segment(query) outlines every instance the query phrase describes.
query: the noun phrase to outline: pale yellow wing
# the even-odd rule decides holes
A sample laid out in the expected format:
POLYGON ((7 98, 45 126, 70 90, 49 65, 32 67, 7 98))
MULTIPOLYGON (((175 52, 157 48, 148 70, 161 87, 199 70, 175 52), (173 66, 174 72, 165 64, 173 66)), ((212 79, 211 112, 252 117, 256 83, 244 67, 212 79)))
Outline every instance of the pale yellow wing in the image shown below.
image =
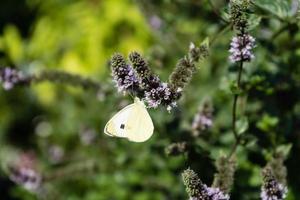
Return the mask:
POLYGON ((154 129, 153 123, 151 118, 148 112, 143 103, 143 102, 136 98, 135 101, 133 109, 131 111, 126 125, 125 134, 130 141, 137 142, 143 142, 147 140, 152 136, 154 129))
POLYGON ((127 137, 125 131, 126 133, 125 128, 130 115, 135 108, 135 104, 130 104, 121 110, 110 119, 107 123, 104 129, 104 133, 110 136, 120 137, 125 138, 127 137))

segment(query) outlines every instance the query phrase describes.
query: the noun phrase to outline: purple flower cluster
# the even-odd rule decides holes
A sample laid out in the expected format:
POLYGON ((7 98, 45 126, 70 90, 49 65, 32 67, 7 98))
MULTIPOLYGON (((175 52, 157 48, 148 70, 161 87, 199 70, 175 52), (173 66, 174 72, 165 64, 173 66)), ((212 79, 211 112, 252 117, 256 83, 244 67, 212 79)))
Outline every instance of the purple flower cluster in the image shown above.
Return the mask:
POLYGON ((9 178, 15 183, 20 185, 26 189, 30 191, 35 191, 41 186, 42 182, 42 177, 40 173, 36 170, 36 162, 35 157, 32 153, 28 152, 30 153, 22 153, 19 158, 17 162, 9 168, 10 170, 9 178))
POLYGON ((205 183, 204 185, 198 176, 193 170, 189 169, 186 169, 182 174, 183 181, 185 186, 186 186, 186 190, 190 197, 190 200, 229 200, 230 198, 228 194, 226 194, 218 188, 214 187, 208 187, 205 183))
POLYGON ((287 187, 280 183, 276 180, 274 179, 268 180, 270 181, 265 182, 261 189, 261 199, 264 200, 283 200, 286 198, 287 190, 288 192, 287 187))
POLYGON ((56 145, 53 145, 49 147, 48 152, 48 156, 50 161, 55 164, 62 162, 65 155, 65 153, 64 149, 60 146, 56 145))
POLYGON ((150 25, 153 29, 158 30, 160 29, 162 25, 162 21, 161 18, 156 15, 154 15, 150 17, 149 20, 150 25))
POLYGON ((231 42, 229 52, 231 53, 230 57, 229 57, 232 62, 236 62, 243 61, 250 62, 254 57, 254 56, 252 51, 255 46, 255 38, 248 34, 245 34, 241 35, 233 37, 231 42))
POLYGON ((22 167, 18 168, 12 168, 11 170, 10 179, 17 184, 21 185, 26 189, 32 191, 38 189, 41 184, 42 179, 40 175, 34 170, 30 168, 22 167))
POLYGON ((0 80, 2 83, 3 87, 5 90, 9 90, 11 89, 17 84, 23 81, 24 81, 24 77, 22 73, 19 71, 15 69, 7 67, 6 67, 0 70, 0 80))
POLYGON ((230 198, 228 194, 224 194, 219 188, 210 187, 206 187, 207 193, 209 197, 209 200, 229 200, 230 198))
POLYGON ((273 174, 273 170, 269 167, 266 167, 263 171, 262 173, 263 177, 263 184, 261 190, 261 195, 260 195, 262 200, 284 200, 286 197, 288 191, 286 186, 284 186, 281 182, 280 184, 273 174))
POLYGON ((176 106, 176 101, 173 100, 175 95, 177 95, 171 89, 167 83, 163 82, 157 81, 155 87, 147 87, 147 89, 145 91, 145 98, 144 98, 147 103, 149 107, 153 108, 157 108, 160 104, 167 105, 167 110, 169 111, 174 107, 176 106))
POLYGON ((139 81, 137 77, 135 72, 132 67, 125 62, 122 56, 123 55, 117 54, 115 55, 114 55, 112 61, 111 59, 112 72, 113 78, 116 83, 117 87, 119 92, 133 91, 137 89, 139 86, 139 81))
POLYGON ((201 193, 198 197, 190 197, 190 199, 188 200, 229 200, 230 198, 228 194, 225 194, 218 188, 209 187, 204 184, 201 193))
POLYGON ((207 130, 212 127, 213 123, 213 113, 212 115, 213 109, 209 102, 204 102, 199 109, 194 118, 192 125, 193 135, 195 136, 199 136, 199 134, 207 130))
POLYGON ((199 114, 198 112, 194 118, 192 125, 193 130, 202 131, 204 131, 210 128, 213 124, 212 117, 209 115, 207 115, 204 113, 199 112, 199 114))

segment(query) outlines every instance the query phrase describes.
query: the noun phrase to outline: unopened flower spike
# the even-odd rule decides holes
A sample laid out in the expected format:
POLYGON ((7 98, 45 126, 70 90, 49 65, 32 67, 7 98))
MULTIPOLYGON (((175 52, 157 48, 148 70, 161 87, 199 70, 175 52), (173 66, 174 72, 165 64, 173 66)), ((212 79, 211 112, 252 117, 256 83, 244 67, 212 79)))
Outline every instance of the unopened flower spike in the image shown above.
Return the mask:
POLYGON ((186 56, 178 61, 174 70, 172 73, 169 78, 169 81, 172 87, 177 89, 182 90, 190 81, 194 72, 196 71, 196 67, 186 56))
POLYGON ((286 158, 284 155, 284 153, 280 151, 278 151, 274 153, 273 157, 269 162, 268 164, 273 171, 275 177, 280 183, 285 184, 286 184, 287 174, 287 169, 285 165, 284 166, 284 162, 286 158))
POLYGON ((111 66, 113 78, 116 83, 116 85, 118 89, 118 91, 123 92, 129 92, 134 93, 138 91, 139 89, 139 81, 137 77, 135 72, 131 66, 127 64, 124 58, 121 54, 117 53, 112 56, 111 61, 111 66))
POLYGON ((208 55, 208 47, 209 49, 208 38, 201 43, 199 47, 198 47, 193 43, 190 44, 189 49, 189 53, 178 61, 175 68, 169 77, 169 82, 171 86, 171 87, 175 89, 173 90, 182 91, 185 86, 189 83, 192 78, 193 74, 197 71, 196 63, 200 60, 206 58, 208 55))
POLYGON ((248 0, 230 0, 229 9, 230 13, 230 20, 234 28, 239 31, 244 32, 248 27, 248 10, 250 6, 250 1, 248 0))
POLYGON ((150 76, 154 76, 153 75, 151 72, 148 62, 142 58, 142 57, 139 53, 134 51, 129 54, 129 59, 132 63, 134 68, 138 75, 141 79, 146 79, 150 76))
POLYGON ((217 160, 215 164, 217 169, 217 173, 215 174, 213 183, 213 187, 220 188, 220 190, 221 190, 226 193, 229 193, 233 184, 234 180, 234 176, 237 165, 236 160, 234 157, 228 159, 228 157, 224 155, 221 155, 217 160))

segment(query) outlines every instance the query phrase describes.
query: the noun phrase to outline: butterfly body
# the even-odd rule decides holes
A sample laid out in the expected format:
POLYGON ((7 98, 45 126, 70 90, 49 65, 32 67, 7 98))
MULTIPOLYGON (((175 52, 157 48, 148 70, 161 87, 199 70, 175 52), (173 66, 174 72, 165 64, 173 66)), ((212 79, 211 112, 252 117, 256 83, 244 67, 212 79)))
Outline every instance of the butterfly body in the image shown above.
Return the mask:
POLYGON ((152 136, 154 128, 153 123, 149 114, 143 102, 136 98, 133 104, 127 106, 120 111, 111 118, 106 125, 104 129, 104 133, 110 136, 115 137, 126 138, 131 141, 136 142, 143 142, 147 140, 152 136))

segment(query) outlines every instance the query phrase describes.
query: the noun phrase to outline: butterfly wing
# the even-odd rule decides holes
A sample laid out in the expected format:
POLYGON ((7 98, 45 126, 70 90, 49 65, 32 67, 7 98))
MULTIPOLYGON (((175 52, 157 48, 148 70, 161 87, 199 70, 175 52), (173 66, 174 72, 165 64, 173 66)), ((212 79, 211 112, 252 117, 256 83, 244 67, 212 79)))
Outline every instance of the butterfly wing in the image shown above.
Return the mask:
POLYGON ((152 120, 149 114, 142 101, 136 98, 134 103, 126 107, 120 111, 111 118, 106 125, 104 129, 104 133, 110 136, 120 137, 123 138, 127 138, 131 141, 136 142, 143 142, 147 140, 152 136, 154 128, 152 120))
POLYGON ((126 125, 126 133, 125 133, 130 141, 137 142, 143 142, 147 140, 152 136, 154 128, 152 120, 148 112, 143 103, 139 101, 135 103, 134 107, 131 111, 126 125))
POLYGON ((130 104, 124 108, 112 117, 107 123, 104 129, 104 133, 110 136, 114 137, 120 137, 125 138, 127 137, 125 128, 130 115, 134 109, 135 105, 136 104, 130 104))

